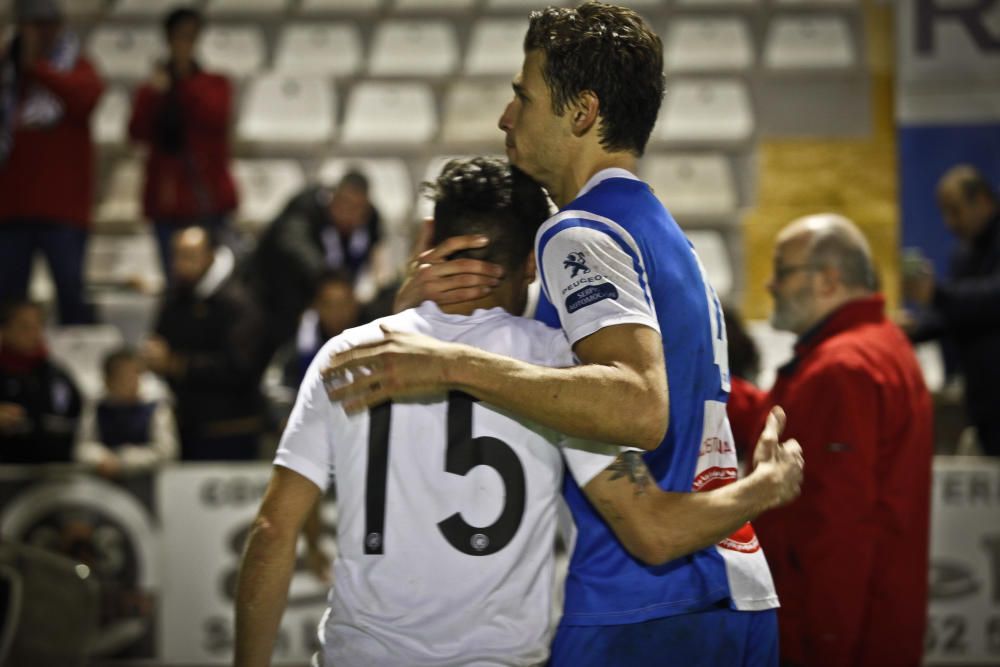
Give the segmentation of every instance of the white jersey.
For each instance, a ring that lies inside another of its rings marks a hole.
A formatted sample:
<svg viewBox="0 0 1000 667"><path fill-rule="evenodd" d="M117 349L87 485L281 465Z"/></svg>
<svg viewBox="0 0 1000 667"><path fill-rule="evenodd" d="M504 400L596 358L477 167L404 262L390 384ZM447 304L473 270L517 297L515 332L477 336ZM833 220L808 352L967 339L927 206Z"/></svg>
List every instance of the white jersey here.
<svg viewBox="0 0 1000 667"><path fill-rule="evenodd" d="M530 665L545 662L550 638L554 535L564 462L582 487L612 462L619 449L577 442L456 393L432 401L391 403L351 417L328 399L319 373L331 354L382 337L380 323L395 331L419 332L446 341L460 342L539 365L568 366L575 362L562 331L496 309L476 311L472 316L447 315L429 301L419 307L343 333L322 347L306 374L274 463L298 472L324 490L335 473L338 499L337 555L329 609L320 630L327 665Z"/></svg>

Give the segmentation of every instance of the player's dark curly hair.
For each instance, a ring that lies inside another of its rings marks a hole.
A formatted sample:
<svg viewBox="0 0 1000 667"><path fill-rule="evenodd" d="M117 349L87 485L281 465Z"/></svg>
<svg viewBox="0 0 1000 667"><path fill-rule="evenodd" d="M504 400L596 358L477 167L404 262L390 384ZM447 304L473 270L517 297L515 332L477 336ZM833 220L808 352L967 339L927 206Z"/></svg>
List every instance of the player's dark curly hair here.
<svg viewBox="0 0 1000 667"><path fill-rule="evenodd" d="M550 215L549 202L542 188L528 176L505 161L497 158L476 157L449 161L435 181L422 184L424 191L435 203L433 245L437 245L450 237L466 234L482 234L492 239L488 247L463 251L452 256L470 257L496 263L509 269L517 269L522 265L532 249L535 234L540 226Z"/></svg>
<svg viewBox="0 0 1000 667"><path fill-rule="evenodd" d="M657 119L664 92L662 41L635 11L627 8L589 1L574 9L549 7L532 13L524 42L524 52L539 50L545 55L543 76L551 92L554 113L561 115L568 104L585 91L592 91L598 97L603 122L600 140L605 149L614 151L625 150L641 156Z"/></svg>

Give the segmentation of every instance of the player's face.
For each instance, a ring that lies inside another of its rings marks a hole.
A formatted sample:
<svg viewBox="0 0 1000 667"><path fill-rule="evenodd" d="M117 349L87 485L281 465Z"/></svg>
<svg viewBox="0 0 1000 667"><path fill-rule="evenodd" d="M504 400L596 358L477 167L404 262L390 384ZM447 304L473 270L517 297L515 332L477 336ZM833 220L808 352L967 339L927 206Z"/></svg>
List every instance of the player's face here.
<svg viewBox="0 0 1000 667"><path fill-rule="evenodd" d="M774 328L799 334L804 333L815 321L815 301L814 272L808 262L808 244L801 241L779 243L775 251L773 273L772 278L767 287L774 300L774 307L770 322Z"/></svg>
<svg viewBox="0 0 1000 667"><path fill-rule="evenodd" d="M513 80L514 97L505 109L497 125L506 135L506 152L510 162L542 184L555 183L555 176L559 174L564 160L563 142L571 136L567 114L557 116L553 111L550 90L543 76L544 53L534 50L526 53L521 71Z"/></svg>
<svg viewBox="0 0 1000 667"><path fill-rule="evenodd" d="M0 333L5 347L16 353L23 354L31 354L37 351L43 344L43 329L44 325L42 313L38 308L31 306L26 306L17 309L11 316L7 324Z"/></svg>

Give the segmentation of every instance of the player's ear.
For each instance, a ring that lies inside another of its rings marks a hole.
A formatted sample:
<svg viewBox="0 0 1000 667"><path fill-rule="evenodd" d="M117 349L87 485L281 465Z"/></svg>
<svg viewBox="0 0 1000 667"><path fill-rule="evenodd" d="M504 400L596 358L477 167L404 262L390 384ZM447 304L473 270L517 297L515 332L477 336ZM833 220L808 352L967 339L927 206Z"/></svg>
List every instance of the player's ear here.
<svg viewBox="0 0 1000 667"><path fill-rule="evenodd" d="M589 131L597 122L600 109L599 99L594 91L584 90L570 106L569 111L571 115L571 120L573 132L576 136L581 136Z"/></svg>

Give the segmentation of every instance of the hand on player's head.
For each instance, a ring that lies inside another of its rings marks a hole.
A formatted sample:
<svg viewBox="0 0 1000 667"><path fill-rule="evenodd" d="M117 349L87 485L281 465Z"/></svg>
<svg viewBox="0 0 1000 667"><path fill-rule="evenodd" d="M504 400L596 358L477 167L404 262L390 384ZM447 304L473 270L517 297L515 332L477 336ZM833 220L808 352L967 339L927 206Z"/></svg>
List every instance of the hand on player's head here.
<svg viewBox="0 0 1000 667"><path fill-rule="evenodd" d="M408 274L396 297L395 308L397 312L417 305L429 299L440 305L448 305L481 298L489 294L499 283L504 273L503 268L493 263L468 258L447 259L457 251L485 247L490 239L479 235L462 235L448 238L437 246L420 252L411 262Z"/></svg>

